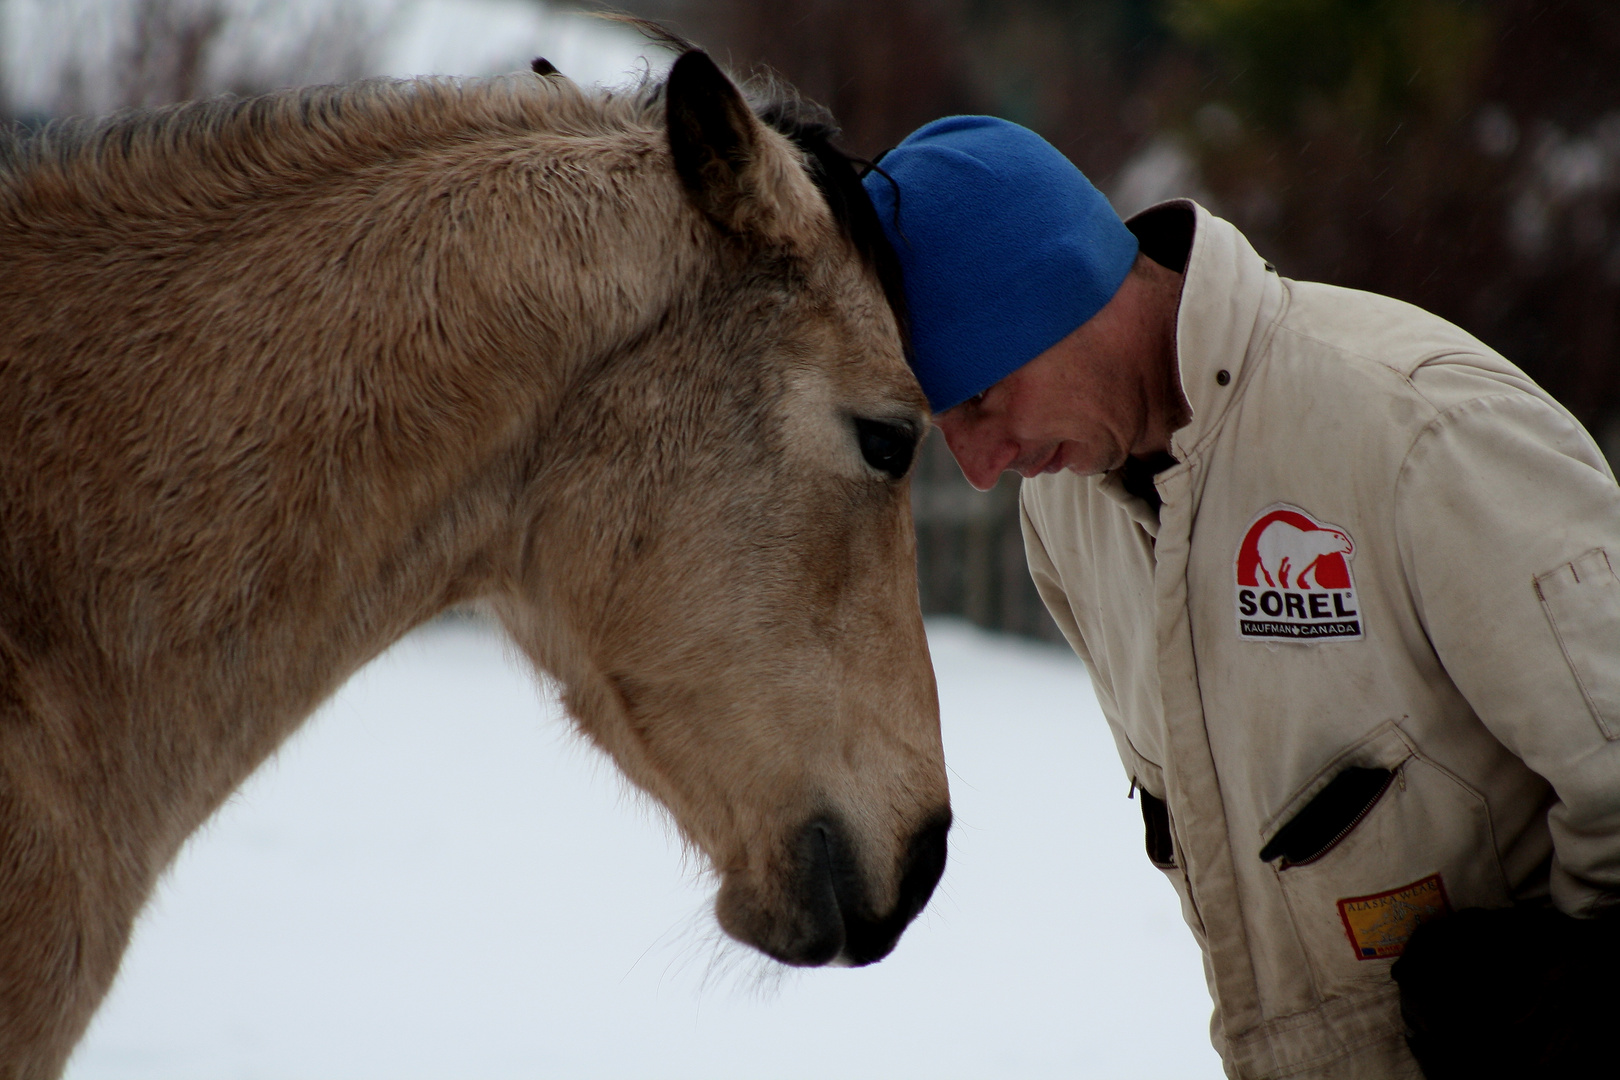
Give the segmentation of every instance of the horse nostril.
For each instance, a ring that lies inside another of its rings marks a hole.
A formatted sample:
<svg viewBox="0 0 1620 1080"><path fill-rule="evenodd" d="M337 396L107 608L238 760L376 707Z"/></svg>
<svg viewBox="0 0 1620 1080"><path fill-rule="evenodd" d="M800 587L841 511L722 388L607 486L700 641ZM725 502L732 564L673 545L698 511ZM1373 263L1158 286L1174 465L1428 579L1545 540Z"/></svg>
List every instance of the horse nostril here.
<svg viewBox="0 0 1620 1080"><path fill-rule="evenodd" d="M947 836L951 823L951 812L947 808L933 817L914 834L907 851L899 891L895 915L901 919L902 926L916 916L926 904L942 875L947 860Z"/></svg>
<svg viewBox="0 0 1620 1080"><path fill-rule="evenodd" d="M821 817L812 821L801 831L797 844L799 868L797 885L806 923L800 939L780 958L795 965L818 966L833 961L845 946L846 922L845 911L850 906L854 871L847 844L837 823Z"/></svg>
<svg viewBox="0 0 1620 1080"><path fill-rule="evenodd" d="M912 836L902 861L895 905L888 914L880 918L858 916L847 905L844 909L846 939L842 956L852 966L861 966L881 960L892 950L903 930L926 904L943 873L947 855L947 835L952 819L947 807L931 816Z"/></svg>
<svg viewBox="0 0 1620 1080"><path fill-rule="evenodd" d="M946 836L951 822L948 808L933 815L913 833L898 863L895 900L879 915L848 831L835 815L821 815L806 823L797 834L790 889L796 911L785 919L760 918L760 911L724 892L717 908L726 930L787 964L813 966L835 963L858 967L880 960L891 951L903 930L926 904L942 874L946 859Z"/></svg>

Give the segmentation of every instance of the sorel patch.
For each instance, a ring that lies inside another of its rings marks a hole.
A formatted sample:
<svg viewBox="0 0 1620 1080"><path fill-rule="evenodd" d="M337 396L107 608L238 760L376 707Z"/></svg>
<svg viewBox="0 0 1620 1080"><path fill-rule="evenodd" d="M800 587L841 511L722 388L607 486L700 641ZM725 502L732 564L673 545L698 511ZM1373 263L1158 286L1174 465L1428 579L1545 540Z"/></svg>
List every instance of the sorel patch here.
<svg viewBox="0 0 1620 1080"><path fill-rule="evenodd" d="M1440 874L1436 873L1405 886L1373 895L1342 899L1337 902L1339 912L1358 960L1398 958L1413 933L1422 922L1451 911Z"/></svg>
<svg viewBox="0 0 1620 1080"><path fill-rule="evenodd" d="M1327 640L1360 640L1364 635L1350 563L1356 547L1346 530L1321 522L1296 506L1278 503L1266 508L1249 524L1236 554L1236 609L1239 638L1246 640L1314 643Z"/></svg>

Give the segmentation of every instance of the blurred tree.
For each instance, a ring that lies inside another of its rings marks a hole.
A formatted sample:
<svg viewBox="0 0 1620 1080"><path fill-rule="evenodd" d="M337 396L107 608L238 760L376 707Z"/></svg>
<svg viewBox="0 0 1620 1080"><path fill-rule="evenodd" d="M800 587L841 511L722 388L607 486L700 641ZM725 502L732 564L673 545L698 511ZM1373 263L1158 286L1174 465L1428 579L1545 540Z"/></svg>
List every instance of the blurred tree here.
<svg viewBox="0 0 1620 1080"><path fill-rule="evenodd" d="M17 107L36 121L58 116L106 113L123 107L158 105L224 91L256 93L278 86L352 79L371 71L373 54L381 29L404 0L303 0L293 3L267 3L260 0L0 0L0 32L13 31L19 39L9 53L18 63L16 70L0 72L0 92L11 91Z"/></svg>
<svg viewBox="0 0 1620 1080"><path fill-rule="evenodd" d="M1227 80L1231 93L1250 117L1274 132L1296 135L1322 123L1319 114L1326 109L1344 122L1371 130L1416 116L1442 115L1465 104L1470 79L1481 55L1487 19L1479 4L1468 0L1169 0L1165 19L1181 40L1207 50Z"/></svg>
<svg viewBox="0 0 1620 1080"><path fill-rule="evenodd" d="M1169 0L1166 22L1216 81L1177 104L1175 122L1214 200L1286 273L1390 294L1428 308L1473 331L1525 368L1617 451L1620 392L1620 86L1620 8L1598 0Z"/></svg>
<svg viewBox="0 0 1620 1080"><path fill-rule="evenodd" d="M975 48L971 57L987 110L1038 130L1097 182L1106 181L1151 137L1160 120L1160 101L1168 88L1189 77L1189 69L1165 52L1169 34L1157 14L1158 0L971 0L963 15Z"/></svg>
<svg viewBox="0 0 1620 1080"><path fill-rule="evenodd" d="M210 56L229 17L223 0L185 4L172 0L136 0L132 16L132 31L118 73L120 105L156 105L197 98L203 90Z"/></svg>
<svg viewBox="0 0 1620 1080"><path fill-rule="evenodd" d="M10 58L10 19L12 15L9 5L9 0L0 0L0 124L13 122L15 118L11 99L9 62Z"/></svg>

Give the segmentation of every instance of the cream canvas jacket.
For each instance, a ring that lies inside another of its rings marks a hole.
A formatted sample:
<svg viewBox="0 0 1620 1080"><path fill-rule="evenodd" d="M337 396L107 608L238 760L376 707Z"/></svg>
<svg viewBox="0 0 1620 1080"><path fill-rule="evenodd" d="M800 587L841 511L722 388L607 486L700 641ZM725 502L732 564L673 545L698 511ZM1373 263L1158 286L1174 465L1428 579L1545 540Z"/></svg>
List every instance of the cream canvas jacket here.
<svg viewBox="0 0 1620 1080"><path fill-rule="evenodd" d="M1183 900L1216 1005L1211 1032L1231 1077L1389 1078L1420 1075L1405 1047L1390 966L1414 927L1439 911L1548 899L1572 915L1620 884L1620 488L1591 438L1563 408L1500 355L1445 321L1390 298L1278 277L1232 225L1185 201L1133 218L1133 229L1178 218L1193 228L1177 330L1180 376L1194 418L1172 438L1176 465L1156 477L1160 510L1126 493L1120 478L1057 474L1026 481L1022 495L1027 554L1034 579L1054 618L1087 666L1130 778L1168 805L1168 835L1159 861Z"/></svg>

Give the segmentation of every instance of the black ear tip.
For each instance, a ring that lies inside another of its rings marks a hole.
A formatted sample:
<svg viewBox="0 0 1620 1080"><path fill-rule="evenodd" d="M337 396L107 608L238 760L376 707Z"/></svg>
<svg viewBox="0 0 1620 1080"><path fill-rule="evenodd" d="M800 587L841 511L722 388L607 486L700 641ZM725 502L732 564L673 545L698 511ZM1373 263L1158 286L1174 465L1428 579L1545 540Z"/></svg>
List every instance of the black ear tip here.
<svg viewBox="0 0 1620 1080"><path fill-rule="evenodd" d="M718 109L723 112L730 108L747 109L735 85L707 53L699 49L691 49L677 58L666 77L665 88L667 107L670 117L694 112L703 113Z"/></svg>
<svg viewBox="0 0 1620 1080"><path fill-rule="evenodd" d="M671 67L668 80L677 84L689 81L724 79L723 75L710 56L701 49L692 49L680 55Z"/></svg>
<svg viewBox="0 0 1620 1080"><path fill-rule="evenodd" d="M549 61L542 57L535 57L531 63L531 69L536 75L546 76L555 74L559 74L558 69Z"/></svg>

